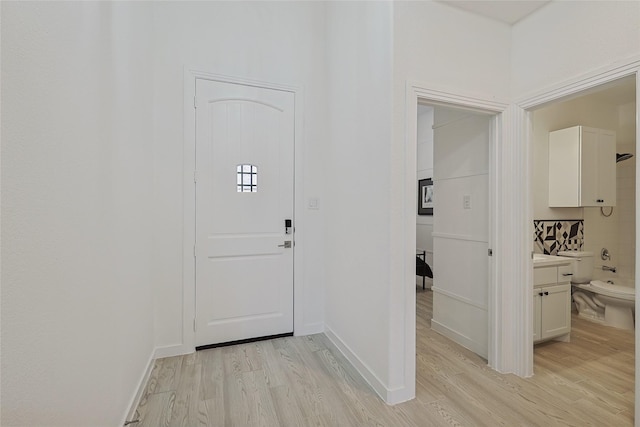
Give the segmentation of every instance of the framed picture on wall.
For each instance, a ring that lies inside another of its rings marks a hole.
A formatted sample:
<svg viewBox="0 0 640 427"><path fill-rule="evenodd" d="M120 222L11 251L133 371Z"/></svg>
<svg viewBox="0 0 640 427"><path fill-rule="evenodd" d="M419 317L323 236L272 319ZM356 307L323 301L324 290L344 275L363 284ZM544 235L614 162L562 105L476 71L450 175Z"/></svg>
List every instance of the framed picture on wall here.
<svg viewBox="0 0 640 427"><path fill-rule="evenodd" d="M427 178L418 181L418 215L433 215L433 182L431 178Z"/></svg>

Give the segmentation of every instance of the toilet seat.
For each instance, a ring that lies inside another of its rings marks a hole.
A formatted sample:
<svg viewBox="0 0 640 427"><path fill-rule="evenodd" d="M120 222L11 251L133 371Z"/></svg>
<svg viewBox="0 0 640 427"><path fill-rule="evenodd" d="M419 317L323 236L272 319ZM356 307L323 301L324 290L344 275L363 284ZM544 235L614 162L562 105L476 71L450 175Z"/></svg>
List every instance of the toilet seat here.
<svg viewBox="0 0 640 427"><path fill-rule="evenodd" d="M612 297L632 301L635 299L635 288L628 287L619 285L611 284L598 280L590 281L590 285L582 286L583 288L588 289L591 287L593 292Z"/></svg>

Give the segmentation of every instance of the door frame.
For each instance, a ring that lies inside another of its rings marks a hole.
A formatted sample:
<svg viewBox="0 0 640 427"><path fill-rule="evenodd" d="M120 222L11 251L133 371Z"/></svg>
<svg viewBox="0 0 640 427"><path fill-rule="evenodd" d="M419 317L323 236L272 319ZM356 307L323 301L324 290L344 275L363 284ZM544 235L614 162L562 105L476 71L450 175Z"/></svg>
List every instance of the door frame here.
<svg viewBox="0 0 640 427"><path fill-rule="evenodd" d="M289 92L294 93L294 211L293 215L295 231L294 236L295 245L293 257L294 292L293 307L293 321L294 335L302 335L306 332L299 329L303 326L303 278L304 237L303 166L303 91L301 87L223 75L207 71L200 67L184 66L184 120L183 171L183 321L181 350L182 354L195 352L196 280L195 270L196 208L195 174L196 138L195 126L196 122L195 106L196 80L201 79Z"/></svg>
<svg viewBox="0 0 640 427"><path fill-rule="evenodd" d="M529 95L516 100L514 107L513 121L512 125L523 137L522 142L526 148L520 153L528 158L521 158L520 161L529 163L526 169L527 183L531 184L533 151L532 140L533 110L571 97L578 96L597 87L625 77L635 76L636 84L636 152L640 154L640 128L638 121L640 114L640 56L634 56L625 60L600 68ZM520 351L523 355L520 363L527 372L528 376L533 375L533 346L524 344ZM635 364L635 419L640 421L640 358L636 357ZM532 210L533 190L531 185L526 185L523 189L524 199L519 200L521 209L529 209L532 218ZM640 209L640 174L636 173L636 224L637 226ZM524 283L530 290L533 285L533 264L529 259L529 266ZM635 262L636 266L640 265L640 234L636 226L636 234L635 239L636 245ZM640 354L640 328L636 327L635 332L635 347L636 355ZM533 294L525 294L525 302L530 306L533 302ZM526 242L531 241L531 249L533 248L532 233L528 232ZM640 308L640 299L636 298L636 314ZM639 157L635 156L636 170L640 164ZM524 335L530 336L531 328L524 330ZM636 291L638 288L638 280L636 276Z"/></svg>
<svg viewBox="0 0 640 427"><path fill-rule="evenodd" d="M510 132L508 126L509 102L492 99L487 99L435 88L416 81L407 81L405 93L406 107L405 137L404 204L404 281L406 288L404 302L404 370L404 387L397 388L401 392L391 398L390 403L411 399L415 396L416 360L416 330L415 265L413 258L416 242L416 229L415 214L417 207L417 111L418 103L426 103L430 105L443 105L492 115L489 155L489 186L490 202L489 247L493 249L493 257L489 259L488 298L488 365L501 372L510 371L513 358L512 349L504 347L505 338L502 332L502 326L511 322L518 315L516 310L504 309L502 302L505 297L511 300L518 290L509 285L509 272L500 271L506 260L517 249L520 253L522 248L514 248L513 239L508 238L517 224L513 212L505 212L499 208L512 196L512 187L506 188L502 183L501 179L509 168L509 156L504 156L505 150L509 150Z"/></svg>

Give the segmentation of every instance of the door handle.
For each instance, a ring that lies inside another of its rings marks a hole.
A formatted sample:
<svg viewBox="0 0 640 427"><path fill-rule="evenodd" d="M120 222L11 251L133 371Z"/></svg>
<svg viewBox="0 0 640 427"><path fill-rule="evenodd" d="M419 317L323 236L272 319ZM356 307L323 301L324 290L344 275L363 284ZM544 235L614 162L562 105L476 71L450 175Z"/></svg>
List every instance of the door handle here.
<svg viewBox="0 0 640 427"><path fill-rule="evenodd" d="M286 241L282 244L277 246L280 247L287 248L291 248L292 246L292 241Z"/></svg>

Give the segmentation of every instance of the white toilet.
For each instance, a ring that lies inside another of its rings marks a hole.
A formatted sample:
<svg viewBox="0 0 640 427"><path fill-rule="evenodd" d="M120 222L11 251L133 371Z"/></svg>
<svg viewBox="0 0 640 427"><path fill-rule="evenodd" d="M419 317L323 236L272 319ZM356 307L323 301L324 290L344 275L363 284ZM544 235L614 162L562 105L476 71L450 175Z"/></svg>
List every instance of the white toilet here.
<svg viewBox="0 0 640 427"><path fill-rule="evenodd" d="M575 251L559 251L558 255L572 258L572 277L571 281L574 288L573 299L576 304L580 316L606 325L622 329L633 330L634 326L635 288L613 284L598 280L592 280L594 261L594 256L593 252Z"/></svg>

